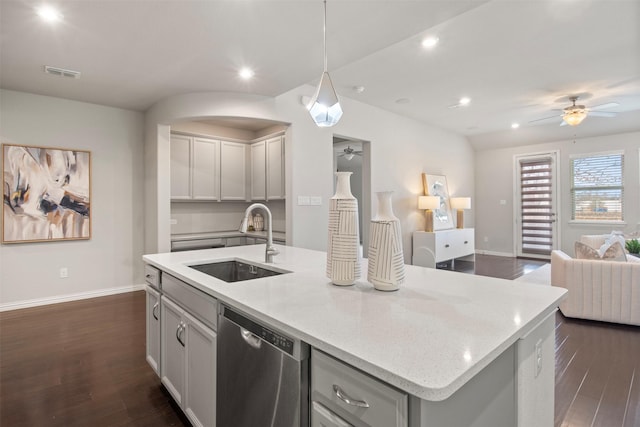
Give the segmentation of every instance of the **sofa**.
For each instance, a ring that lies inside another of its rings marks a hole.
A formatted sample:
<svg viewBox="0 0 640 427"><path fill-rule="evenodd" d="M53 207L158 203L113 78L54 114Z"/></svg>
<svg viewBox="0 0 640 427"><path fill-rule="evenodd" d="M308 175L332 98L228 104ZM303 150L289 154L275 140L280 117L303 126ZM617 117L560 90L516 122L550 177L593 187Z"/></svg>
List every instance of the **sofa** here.
<svg viewBox="0 0 640 427"><path fill-rule="evenodd" d="M560 305L561 312L567 317L587 319L633 325L640 325L640 258L629 255L626 262L584 259L575 259L558 250L553 250L551 256L551 285L568 289L568 296ZM585 243L590 243L588 238L580 239ZM597 244L595 236L588 236L594 239L593 243Z"/></svg>

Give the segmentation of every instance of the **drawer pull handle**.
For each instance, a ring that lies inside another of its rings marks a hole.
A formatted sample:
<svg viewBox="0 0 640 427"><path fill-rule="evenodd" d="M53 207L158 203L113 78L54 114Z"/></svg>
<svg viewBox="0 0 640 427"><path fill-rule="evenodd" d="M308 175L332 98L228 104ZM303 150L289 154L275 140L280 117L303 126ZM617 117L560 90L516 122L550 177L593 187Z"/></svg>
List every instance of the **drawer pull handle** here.
<svg viewBox="0 0 640 427"><path fill-rule="evenodd" d="M445 244L445 248L449 248L451 246L449 244Z"/></svg>
<svg viewBox="0 0 640 427"><path fill-rule="evenodd" d="M152 312L153 317L157 320L159 320L158 316L157 315L157 310L159 306L159 304L160 303L156 302L153 307Z"/></svg>
<svg viewBox="0 0 640 427"><path fill-rule="evenodd" d="M146 276L144 276L148 279L151 279L153 277L152 274L146 274Z"/></svg>
<svg viewBox="0 0 640 427"><path fill-rule="evenodd" d="M366 401L360 400L356 400L348 396L339 386L334 384L333 389L337 397L341 400L349 405L364 408L369 408L370 406Z"/></svg>

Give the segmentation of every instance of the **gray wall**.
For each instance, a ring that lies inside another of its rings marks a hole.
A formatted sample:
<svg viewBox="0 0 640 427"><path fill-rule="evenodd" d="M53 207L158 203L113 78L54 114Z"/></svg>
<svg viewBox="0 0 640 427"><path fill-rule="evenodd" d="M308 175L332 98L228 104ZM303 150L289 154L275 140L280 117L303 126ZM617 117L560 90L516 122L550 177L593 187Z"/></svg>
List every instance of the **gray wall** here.
<svg viewBox="0 0 640 427"><path fill-rule="evenodd" d="M143 251L143 117L141 113L67 100L12 91L0 90L0 137L2 142L18 144L89 150L92 156L92 239L85 241L74 241L0 245L0 309L73 299L129 290L136 285L144 283L141 259ZM60 267L68 268L69 278L59 279Z"/></svg>
<svg viewBox="0 0 640 427"><path fill-rule="evenodd" d="M554 150L559 150L558 167L560 187L559 216L561 249L572 256L574 243L583 234L597 234L608 233L614 230L622 230L628 233L640 231L640 179L639 175L640 149L640 132L563 141L510 148L477 151L475 163L476 177L476 193L474 203L476 211L476 248L481 252L505 255L514 255L514 223L515 219L513 209L515 189L514 176L514 155L531 154ZM570 155L577 154L599 153L624 149L625 157L625 174L624 178L625 190L624 211L625 225L571 223L570 174ZM508 201L506 205L500 205L500 199ZM489 242L483 241L486 236Z"/></svg>

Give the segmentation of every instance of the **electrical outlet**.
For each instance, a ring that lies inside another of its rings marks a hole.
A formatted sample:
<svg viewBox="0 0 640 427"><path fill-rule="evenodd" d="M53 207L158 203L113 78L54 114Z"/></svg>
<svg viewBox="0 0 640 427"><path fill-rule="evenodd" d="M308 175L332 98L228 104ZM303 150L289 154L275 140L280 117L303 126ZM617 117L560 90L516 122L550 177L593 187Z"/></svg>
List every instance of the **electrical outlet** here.
<svg viewBox="0 0 640 427"><path fill-rule="evenodd" d="M484 236L484 239L483 239L485 243L489 241L489 237L488 236Z"/></svg>
<svg viewBox="0 0 640 427"><path fill-rule="evenodd" d="M170 219L170 225L176 225L178 224L178 220L176 219L172 219L174 218Z"/></svg>
<svg viewBox="0 0 640 427"><path fill-rule="evenodd" d="M537 378L541 371L542 367L542 340L538 340L536 344L535 345L535 378L536 376Z"/></svg>
<svg viewBox="0 0 640 427"><path fill-rule="evenodd" d="M506 205L507 203L507 201L503 199L500 200L500 205Z"/></svg>
<svg viewBox="0 0 640 427"><path fill-rule="evenodd" d="M60 267L59 274L60 278L67 278L68 276L68 269L66 267L62 267L61 269Z"/></svg>
<svg viewBox="0 0 640 427"><path fill-rule="evenodd" d="M310 205L310 197L308 196L298 196L298 205L301 206L306 206Z"/></svg>
<svg viewBox="0 0 640 427"><path fill-rule="evenodd" d="M310 205L314 206L318 206L322 205L322 197L320 196L311 196L310 199Z"/></svg>

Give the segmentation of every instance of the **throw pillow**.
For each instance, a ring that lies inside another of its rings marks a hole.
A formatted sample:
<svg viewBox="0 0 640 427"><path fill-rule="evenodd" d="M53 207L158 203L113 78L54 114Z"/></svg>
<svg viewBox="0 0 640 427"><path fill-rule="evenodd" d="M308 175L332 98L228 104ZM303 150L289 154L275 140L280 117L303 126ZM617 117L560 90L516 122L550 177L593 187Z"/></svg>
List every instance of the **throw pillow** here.
<svg viewBox="0 0 640 427"><path fill-rule="evenodd" d="M626 242L624 236L624 235L616 233L617 232L611 232L613 233L609 236L608 236L603 245L600 247L599 252L600 256L604 258L604 255L606 251L613 243L618 242L619 242L624 250Z"/></svg>
<svg viewBox="0 0 640 427"><path fill-rule="evenodd" d="M626 255L623 246L618 242L611 244L601 257L598 251L587 245L580 242L575 242L575 251L577 259L605 260L612 261L626 261Z"/></svg>

